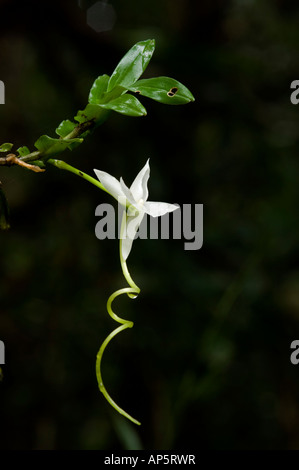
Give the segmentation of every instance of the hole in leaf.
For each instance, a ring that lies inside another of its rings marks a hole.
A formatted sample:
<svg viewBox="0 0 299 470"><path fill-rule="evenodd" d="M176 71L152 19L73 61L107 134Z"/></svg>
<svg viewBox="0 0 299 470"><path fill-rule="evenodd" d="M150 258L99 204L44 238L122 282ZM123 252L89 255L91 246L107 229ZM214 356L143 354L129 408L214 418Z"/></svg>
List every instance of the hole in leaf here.
<svg viewBox="0 0 299 470"><path fill-rule="evenodd" d="M166 94L170 97L172 97L177 93L178 89L177 87L172 87L168 93Z"/></svg>

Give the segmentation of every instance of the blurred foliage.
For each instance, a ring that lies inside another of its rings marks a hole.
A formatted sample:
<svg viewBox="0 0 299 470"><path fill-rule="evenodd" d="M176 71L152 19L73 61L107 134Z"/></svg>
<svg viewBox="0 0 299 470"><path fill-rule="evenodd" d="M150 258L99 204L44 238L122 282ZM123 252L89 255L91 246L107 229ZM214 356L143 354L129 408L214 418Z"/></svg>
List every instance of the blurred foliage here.
<svg viewBox="0 0 299 470"><path fill-rule="evenodd" d="M298 108L290 103L290 83L298 77L299 7L295 0L144 1L146 2L111 0L116 19L113 30L98 33L86 24L87 7L93 2L75 2L0 1L1 28L0 47L0 78L5 83L6 103L0 107L1 141L31 146L40 134L51 134L60 121L69 117L86 102L88 90L97 76L111 72L117 62L133 43L148 37L156 38L156 52L148 68L148 76L167 75L185 84L195 94L195 104L172 108L145 99L148 115L138 119L114 115L83 145L68 155L70 163L91 174L95 167L130 181L149 156L151 160L150 199L204 205L204 245L200 251L184 251L183 240L136 240L128 265L142 293L136 301L119 300L119 312L135 321L135 326L112 343L103 361L103 373L113 399L143 423L139 429L115 415L98 391L94 368L97 349L114 325L105 312L105 304L110 293L123 286L116 240L97 241L94 231L96 206L111 199L84 181L50 167L43 175L16 168L1 168L0 176L10 207L10 230L0 233L0 337L6 344L6 362L0 387L0 445L2 449L262 449L299 448L299 391L298 368L290 363L290 343L298 337L299 301L299 263L297 203L299 198L299 155Z"/></svg>

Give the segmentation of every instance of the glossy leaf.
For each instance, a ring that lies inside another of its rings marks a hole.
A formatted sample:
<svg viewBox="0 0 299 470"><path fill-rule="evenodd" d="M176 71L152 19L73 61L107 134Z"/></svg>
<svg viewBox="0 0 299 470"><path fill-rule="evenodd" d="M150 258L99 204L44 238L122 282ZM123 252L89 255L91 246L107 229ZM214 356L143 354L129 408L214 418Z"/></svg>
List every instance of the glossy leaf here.
<svg viewBox="0 0 299 470"><path fill-rule="evenodd" d="M121 87L122 86L117 86L113 88L113 90L106 92L102 95L100 105L108 103L108 102L117 98L122 95L128 91L127 88Z"/></svg>
<svg viewBox="0 0 299 470"><path fill-rule="evenodd" d="M22 146L17 149L18 154L22 157L23 157L29 154L30 152L29 148L26 146Z"/></svg>
<svg viewBox="0 0 299 470"><path fill-rule="evenodd" d="M13 144L11 143L5 143L1 145L0 148L0 152L7 152L11 150L13 146Z"/></svg>
<svg viewBox="0 0 299 470"><path fill-rule="evenodd" d="M84 140L79 138L73 139L58 139L52 138L46 135L42 135L35 143L35 147L45 156L53 156L62 152L67 148L72 150L72 143L80 143Z"/></svg>
<svg viewBox="0 0 299 470"><path fill-rule="evenodd" d="M127 88L131 85L135 83L145 70L146 69L155 49L155 40L147 40L136 43L125 55L119 63L112 74L108 84L108 92L112 90L116 86L121 86Z"/></svg>
<svg viewBox="0 0 299 470"><path fill-rule="evenodd" d="M70 134L73 131L77 124L69 120L63 120L56 129L55 131L56 133L57 134L63 138Z"/></svg>
<svg viewBox="0 0 299 470"><path fill-rule="evenodd" d="M103 75L99 77L98 77L93 84L90 90L88 101L91 104L99 104L104 94L107 90L109 79L110 77L107 75Z"/></svg>
<svg viewBox="0 0 299 470"><path fill-rule="evenodd" d="M105 104L99 105L107 109L112 110L128 116L142 116L147 114L146 110L136 97L132 95L125 94L113 100L112 100Z"/></svg>
<svg viewBox="0 0 299 470"><path fill-rule="evenodd" d="M162 103L167 104L177 105L189 103L190 101L194 101L194 98L192 94L186 87L176 80L168 77L156 77L158 78L145 79L137 81L134 85L129 86L128 89L135 92L152 99Z"/></svg>

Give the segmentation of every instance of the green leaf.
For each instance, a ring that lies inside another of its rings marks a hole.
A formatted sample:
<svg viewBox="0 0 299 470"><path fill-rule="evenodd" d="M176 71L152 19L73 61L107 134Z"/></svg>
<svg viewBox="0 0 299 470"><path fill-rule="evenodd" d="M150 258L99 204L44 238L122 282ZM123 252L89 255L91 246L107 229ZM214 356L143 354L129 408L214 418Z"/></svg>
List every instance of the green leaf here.
<svg viewBox="0 0 299 470"><path fill-rule="evenodd" d="M17 149L18 154L22 157L23 157L29 154L30 152L29 148L26 146L22 146Z"/></svg>
<svg viewBox="0 0 299 470"><path fill-rule="evenodd" d="M57 134L63 138L70 134L73 131L77 124L69 120L63 120L56 129L55 131L56 133Z"/></svg>
<svg viewBox="0 0 299 470"><path fill-rule="evenodd" d="M145 70L153 54L155 47L155 40L151 39L142 41L135 44L125 55L119 63L112 74L108 84L108 92L112 90L116 85L121 86L127 88L131 85L135 83Z"/></svg>
<svg viewBox="0 0 299 470"><path fill-rule="evenodd" d="M107 91L108 82L110 77L107 75L101 75L103 76L98 77L93 84L90 90L88 101L91 104L98 104L100 103L104 93Z"/></svg>
<svg viewBox="0 0 299 470"><path fill-rule="evenodd" d="M156 77L158 78L145 79L137 81L135 84L128 87L129 90L165 104L169 104L176 105L185 104L195 100L192 94L186 87L176 80L168 77Z"/></svg>
<svg viewBox="0 0 299 470"><path fill-rule="evenodd" d="M105 104L100 105L101 107L115 111L125 115L132 116L140 116L148 114L147 113L144 107L136 97L132 95L125 94L113 100L112 100Z"/></svg>
<svg viewBox="0 0 299 470"><path fill-rule="evenodd" d="M11 143L5 143L1 145L0 148L0 152L7 152L11 150L13 146L13 144Z"/></svg>
<svg viewBox="0 0 299 470"><path fill-rule="evenodd" d="M41 152L43 156L53 156L62 152L67 148L72 150L74 143L80 143L84 140L79 138L71 139L58 139L52 138L46 135L42 135L35 143L35 147Z"/></svg>

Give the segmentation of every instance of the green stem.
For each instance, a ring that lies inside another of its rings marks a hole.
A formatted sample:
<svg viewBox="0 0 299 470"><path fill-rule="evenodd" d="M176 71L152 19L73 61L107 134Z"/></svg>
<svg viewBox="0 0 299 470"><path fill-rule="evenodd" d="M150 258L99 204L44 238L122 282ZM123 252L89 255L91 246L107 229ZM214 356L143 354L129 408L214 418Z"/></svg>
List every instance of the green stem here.
<svg viewBox="0 0 299 470"><path fill-rule="evenodd" d="M113 311L111 305L114 299L119 296L123 294L132 294L136 292L133 288L125 288L117 291L112 294L109 298L107 304L107 310L110 316L116 321L122 325L118 327L109 334L102 344L98 352L96 359L96 374L100 391L101 391L108 402L113 408L125 417L134 423L140 425L141 423L134 418L116 404L107 391L103 383L101 368L103 354L107 346L112 339L119 333L124 330L128 328L132 328L134 324L133 322L125 320L117 316Z"/></svg>
<svg viewBox="0 0 299 470"><path fill-rule="evenodd" d="M100 182L100 181L94 178L80 170L68 164L61 160L55 159L48 159L47 162L58 168L63 170L68 171L84 179L107 193L111 195L108 191ZM126 207L130 207L130 202L126 201ZM130 281L137 287L132 280ZM129 281L127 282L131 285ZM125 274L126 280L127 278Z"/></svg>
<svg viewBox="0 0 299 470"><path fill-rule="evenodd" d="M96 374L100 390L103 394L111 406L117 411L135 424L139 425L142 424L117 405L108 393L103 383L101 368L103 354L108 344L117 334L126 329L133 327L133 322L123 319L116 315L112 309L112 303L115 298L123 294L127 294L131 298L135 298L140 292L139 288L132 279L128 270L126 262L122 255L122 238L126 225L126 219L127 215L124 211L121 227L120 236L120 257L121 265L124 276L130 287L125 288L115 291L109 298L107 304L107 311L112 319L121 324L121 325L111 332L102 344L97 355L96 364Z"/></svg>
<svg viewBox="0 0 299 470"><path fill-rule="evenodd" d="M85 132L88 130L92 129L95 125L95 121L94 120L91 120L84 122L76 126L69 134L62 138L65 140L71 139L79 137Z"/></svg>
<svg viewBox="0 0 299 470"><path fill-rule="evenodd" d="M96 179L76 168L68 164L63 161L55 159L50 159L46 162L55 166L60 169L68 171L86 180L97 187L106 192L109 194L105 187Z"/></svg>

